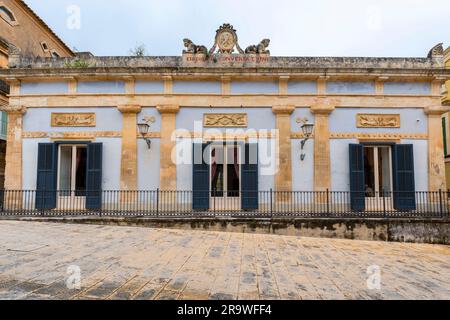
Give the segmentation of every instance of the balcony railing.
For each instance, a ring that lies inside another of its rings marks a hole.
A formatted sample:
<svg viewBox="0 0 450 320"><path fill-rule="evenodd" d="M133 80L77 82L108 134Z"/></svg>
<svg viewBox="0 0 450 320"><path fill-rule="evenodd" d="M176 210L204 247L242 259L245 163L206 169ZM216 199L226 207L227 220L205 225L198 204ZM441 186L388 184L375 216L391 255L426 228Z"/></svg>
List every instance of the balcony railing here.
<svg viewBox="0 0 450 320"><path fill-rule="evenodd" d="M22 190L0 190L0 216L65 216L142 217L162 218L167 217L246 217L269 218L303 217L308 218L423 218L450 218L450 192L443 191L433 192L387 192L370 194L333 191L316 192L300 191L287 192L283 191L223 192L163 191L159 190L145 191L79 191L68 190L48 191ZM355 197L359 197L358 208L355 209Z"/></svg>
<svg viewBox="0 0 450 320"><path fill-rule="evenodd" d="M6 140L7 136L7 128L8 122L6 113L2 112L0 116L0 139L5 140Z"/></svg>
<svg viewBox="0 0 450 320"><path fill-rule="evenodd" d="M9 94L10 90L10 89L9 85L5 82L1 80L0 81L0 94Z"/></svg>

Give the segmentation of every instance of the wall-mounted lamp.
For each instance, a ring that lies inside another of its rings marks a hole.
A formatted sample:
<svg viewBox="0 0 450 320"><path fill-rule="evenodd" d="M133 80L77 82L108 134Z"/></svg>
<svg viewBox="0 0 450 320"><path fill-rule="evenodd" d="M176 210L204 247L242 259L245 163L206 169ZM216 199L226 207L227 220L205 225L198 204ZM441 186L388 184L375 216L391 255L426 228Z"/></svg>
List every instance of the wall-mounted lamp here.
<svg viewBox="0 0 450 320"><path fill-rule="evenodd" d="M146 135L148 134L150 127L149 123L153 123L155 122L155 118L153 117L145 117L142 123L138 123L137 125L139 134L143 137L146 143L147 143L148 149L151 149L151 141Z"/></svg>
<svg viewBox="0 0 450 320"><path fill-rule="evenodd" d="M303 134L304 138L301 142L301 155L300 157L303 162L306 156L306 155L304 151L304 148L307 141L309 140L313 133L314 129L314 124L308 123L308 119L306 118L302 119L298 118L297 121L297 123L303 123L303 125L301 127Z"/></svg>

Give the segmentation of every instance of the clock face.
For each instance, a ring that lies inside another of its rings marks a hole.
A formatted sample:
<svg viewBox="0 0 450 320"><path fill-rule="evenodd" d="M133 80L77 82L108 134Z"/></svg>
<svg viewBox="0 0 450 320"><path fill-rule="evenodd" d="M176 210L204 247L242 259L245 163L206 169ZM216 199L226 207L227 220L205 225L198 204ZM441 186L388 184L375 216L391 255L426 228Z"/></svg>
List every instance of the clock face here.
<svg viewBox="0 0 450 320"><path fill-rule="evenodd" d="M219 34L217 39L217 43L222 52L232 52L234 47L236 43L235 35L232 32L228 31L224 31Z"/></svg>

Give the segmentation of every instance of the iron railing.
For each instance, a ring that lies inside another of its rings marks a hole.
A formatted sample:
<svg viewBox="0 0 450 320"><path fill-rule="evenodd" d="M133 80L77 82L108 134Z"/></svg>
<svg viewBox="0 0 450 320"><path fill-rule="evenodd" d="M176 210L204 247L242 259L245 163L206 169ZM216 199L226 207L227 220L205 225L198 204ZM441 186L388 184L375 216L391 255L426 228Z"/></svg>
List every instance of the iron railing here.
<svg viewBox="0 0 450 320"><path fill-rule="evenodd" d="M10 89L9 85L5 82L1 80L0 81L0 93L5 94L5 95L9 94L10 90Z"/></svg>
<svg viewBox="0 0 450 320"><path fill-rule="evenodd" d="M0 190L0 216L78 216L169 217L251 217L272 218L295 217L324 218L450 218L450 200L448 191L426 192L410 192L406 193L394 192L373 193L364 195L338 191L311 192L307 191L290 191L221 192L165 191L160 190L146 191L71 191L67 190L49 191L21 190ZM360 197L358 206L354 205L355 197ZM403 205L399 205L397 199L403 200ZM405 200L409 204L405 207Z"/></svg>
<svg viewBox="0 0 450 320"><path fill-rule="evenodd" d="M8 120L6 112L1 112L0 117L0 139L6 140L7 136L7 132Z"/></svg>

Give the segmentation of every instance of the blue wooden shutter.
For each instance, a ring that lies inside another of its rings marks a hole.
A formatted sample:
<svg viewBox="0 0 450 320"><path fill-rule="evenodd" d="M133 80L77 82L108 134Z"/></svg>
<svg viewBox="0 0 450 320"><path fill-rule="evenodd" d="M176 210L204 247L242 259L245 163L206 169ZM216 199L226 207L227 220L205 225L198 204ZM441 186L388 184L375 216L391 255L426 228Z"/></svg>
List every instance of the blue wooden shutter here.
<svg viewBox="0 0 450 320"><path fill-rule="evenodd" d="M86 184L86 209L101 209L102 205L102 143L89 143L87 147L87 161Z"/></svg>
<svg viewBox="0 0 450 320"><path fill-rule="evenodd" d="M57 145L53 143L38 143L38 148L37 180L36 189L36 200L35 198L36 209L52 209L56 208L56 198L57 166Z"/></svg>
<svg viewBox="0 0 450 320"><path fill-rule="evenodd" d="M208 153L204 151L208 149L208 144L193 144L193 210L209 210L209 164L205 160L203 155Z"/></svg>
<svg viewBox="0 0 450 320"><path fill-rule="evenodd" d="M258 210L258 144L245 144L245 151L243 159L242 168L241 196L241 206L243 210Z"/></svg>
<svg viewBox="0 0 450 320"><path fill-rule="evenodd" d="M349 154L350 176L350 185L351 209L354 211L365 211L365 189L364 166L364 149L363 145L357 144L349 144Z"/></svg>
<svg viewBox="0 0 450 320"><path fill-rule="evenodd" d="M407 211L416 209L415 192L414 162L413 149L413 145L402 145L398 144L393 146L393 176L394 206L395 210L405 210Z"/></svg>

